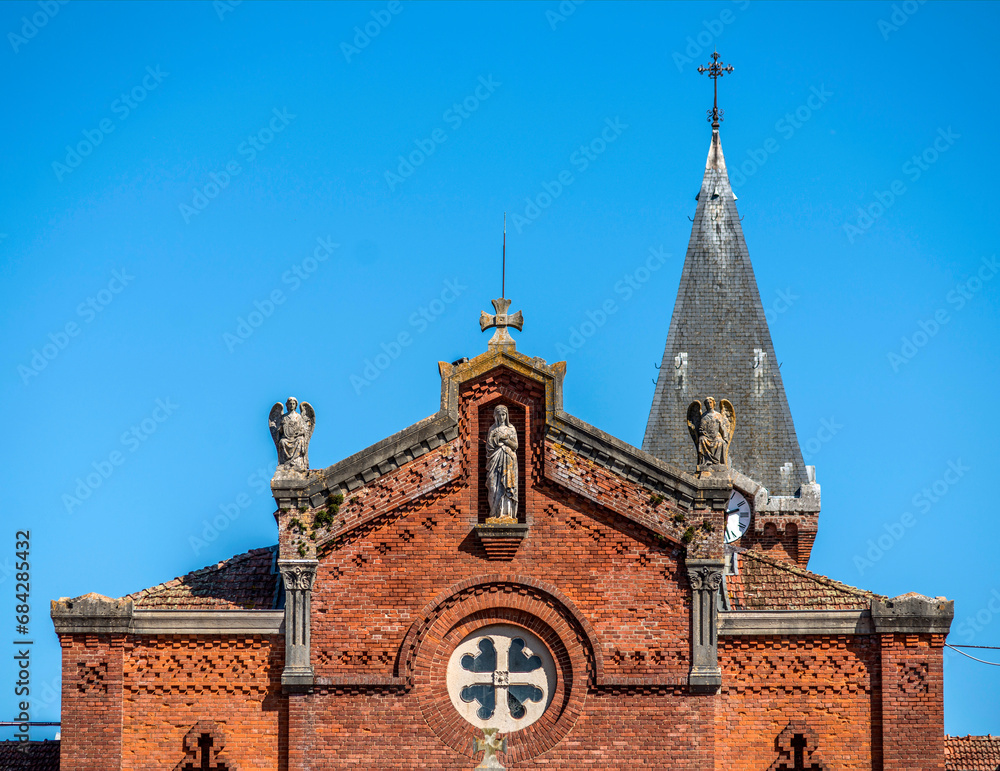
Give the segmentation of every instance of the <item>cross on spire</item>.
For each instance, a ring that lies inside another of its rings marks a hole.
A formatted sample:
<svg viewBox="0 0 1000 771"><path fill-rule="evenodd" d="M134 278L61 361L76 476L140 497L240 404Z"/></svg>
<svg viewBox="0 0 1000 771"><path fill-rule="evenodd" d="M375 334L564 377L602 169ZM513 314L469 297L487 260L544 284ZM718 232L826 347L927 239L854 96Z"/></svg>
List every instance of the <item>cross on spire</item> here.
<svg viewBox="0 0 1000 771"><path fill-rule="evenodd" d="M717 87L718 79L726 73L730 73L734 71L733 66L719 62L720 56L716 50L712 55L713 62L707 66L699 66L698 73L708 73L709 77L713 79L714 94L713 105L713 109L708 112L708 117L712 122L712 129L717 131L724 112L718 109L718 91Z"/></svg>

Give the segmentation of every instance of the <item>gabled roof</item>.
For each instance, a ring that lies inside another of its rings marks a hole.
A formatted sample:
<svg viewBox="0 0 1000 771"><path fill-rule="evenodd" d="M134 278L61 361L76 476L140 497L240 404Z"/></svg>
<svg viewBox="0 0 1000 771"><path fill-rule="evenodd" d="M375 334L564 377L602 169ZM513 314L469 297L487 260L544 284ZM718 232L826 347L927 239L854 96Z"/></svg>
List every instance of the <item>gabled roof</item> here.
<svg viewBox="0 0 1000 771"><path fill-rule="evenodd" d="M1000 737L990 735L984 736L973 736L945 736L945 765L946 771L997 771L1000 767Z"/></svg>
<svg viewBox="0 0 1000 771"><path fill-rule="evenodd" d="M726 576L726 585L731 609L736 610L870 610L873 598L885 601L886 597L839 582L753 550L739 550L738 554L739 574Z"/></svg>
<svg viewBox="0 0 1000 771"><path fill-rule="evenodd" d="M128 595L125 599L133 599L135 609L156 609L189 610L205 609L256 610L277 608L279 578L275 568L277 545L252 550L153 587Z"/></svg>
<svg viewBox="0 0 1000 771"><path fill-rule="evenodd" d="M737 424L730 452L731 467L764 485L772 495L792 496L807 478L761 300L728 177L718 131L714 130L689 242L642 449L680 469L693 470L696 464L695 448L688 433L686 414L690 402L711 397L730 400L735 407Z"/></svg>
<svg viewBox="0 0 1000 771"><path fill-rule="evenodd" d="M60 765L60 742L47 740L26 742L14 741L0 741L0 768L4 771L59 771Z"/></svg>

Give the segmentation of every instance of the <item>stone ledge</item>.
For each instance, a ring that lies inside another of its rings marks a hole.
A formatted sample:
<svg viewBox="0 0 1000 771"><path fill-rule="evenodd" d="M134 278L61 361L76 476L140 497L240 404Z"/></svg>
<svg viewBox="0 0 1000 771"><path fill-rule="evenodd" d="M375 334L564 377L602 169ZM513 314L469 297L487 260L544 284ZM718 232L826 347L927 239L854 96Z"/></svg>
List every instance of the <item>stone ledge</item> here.
<svg viewBox="0 0 1000 771"><path fill-rule="evenodd" d="M409 678L396 676L376 675L345 674L345 675L319 677L315 678L315 686L335 688L340 687L383 687L410 688Z"/></svg>
<svg viewBox="0 0 1000 771"><path fill-rule="evenodd" d="M719 611L719 637L759 636L838 635L860 635L871 634L875 632L871 613L866 610L820 611Z"/></svg>
<svg viewBox="0 0 1000 771"><path fill-rule="evenodd" d="M285 610L233 610L211 611L173 610L136 610L134 614L132 633L150 635L197 634L276 635L284 633Z"/></svg>
<svg viewBox="0 0 1000 771"><path fill-rule="evenodd" d="M62 598L51 603L51 616L57 634L179 635L207 634L224 635L275 635L284 633L284 610L136 610L131 598L115 599L90 594L77 598Z"/></svg>
<svg viewBox="0 0 1000 771"><path fill-rule="evenodd" d="M876 633L947 634L954 616L954 602L941 597L931 598L915 593L909 593L885 601L873 600L871 613Z"/></svg>

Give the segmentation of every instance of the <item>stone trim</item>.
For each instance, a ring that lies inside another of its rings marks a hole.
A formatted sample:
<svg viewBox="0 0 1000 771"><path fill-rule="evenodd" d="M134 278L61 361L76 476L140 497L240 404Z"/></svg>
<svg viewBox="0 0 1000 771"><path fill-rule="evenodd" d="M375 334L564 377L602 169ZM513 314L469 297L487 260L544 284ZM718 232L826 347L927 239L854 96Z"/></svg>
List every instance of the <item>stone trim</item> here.
<svg viewBox="0 0 1000 771"><path fill-rule="evenodd" d="M146 635L187 635L194 634L247 635L275 635L284 633L285 612L281 610L231 610L215 611L177 610L135 610L130 633Z"/></svg>
<svg viewBox="0 0 1000 771"><path fill-rule="evenodd" d="M300 505L320 506L329 494L339 492L345 494L359 488L458 437L458 420L449 412L443 410L325 469L310 472L303 478L281 478L272 480L272 492L279 507L296 508Z"/></svg>
<svg viewBox="0 0 1000 771"><path fill-rule="evenodd" d="M559 409L546 426L546 439L564 447L633 482L660 493L668 494L682 504L689 506L703 486L697 478L661 461L654 456L630 445ZM728 500L728 486L725 494Z"/></svg>
<svg viewBox="0 0 1000 771"><path fill-rule="evenodd" d="M102 614L89 607L84 607L77 613L65 607L65 599L52 604L62 603L52 614L56 634L185 635L214 635L229 636L276 635L284 633L285 610L206 610L134 609L129 599L127 606L122 602L123 612L113 615Z"/></svg>
<svg viewBox="0 0 1000 771"><path fill-rule="evenodd" d="M875 633L871 614L868 610L801 611L759 611L723 611L718 613L719 635L728 637L751 636L849 635L865 635Z"/></svg>

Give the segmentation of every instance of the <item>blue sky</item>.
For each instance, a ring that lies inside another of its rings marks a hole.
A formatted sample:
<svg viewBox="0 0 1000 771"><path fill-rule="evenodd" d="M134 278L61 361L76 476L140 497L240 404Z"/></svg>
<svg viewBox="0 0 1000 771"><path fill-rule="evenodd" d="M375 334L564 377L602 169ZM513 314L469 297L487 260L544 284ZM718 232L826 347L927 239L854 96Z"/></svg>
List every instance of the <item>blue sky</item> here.
<svg viewBox="0 0 1000 771"><path fill-rule="evenodd" d="M716 46L736 70L720 82L723 145L800 443L823 488L823 511L810 569L890 596L910 591L956 600L951 643L1000 646L1000 585L992 536L997 515L989 505L1000 459L989 410L997 402L999 290L993 190L999 156L988 133L999 117L992 81L1000 6L989 3L764 3L731 3L81 3L7 3L0 6L3 176L0 192L0 388L13 428L0 457L7 485L0 559L0 619L14 619L14 532L30 528L33 677L41 692L32 719L58 720L59 647L48 616L48 600L93 591L117 597L277 540L267 482L276 460L265 422L270 405L290 395L312 402L319 418L309 455L315 468L328 465L436 411L440 396L436 363L485 351L477 316L499 292L502 213L508 216L507 295L526 316L519 351L566 363L565 409L632 444L641 444L710 139L711 83L695 71ZM996 707L1000 670L947 652L945 728L951 733L1000 733ZM641 273L650 252L668 255L656 272ZM13 689L3 685L0 711L14 715ZM611 299L616 312L580 330Z"/></svg>

